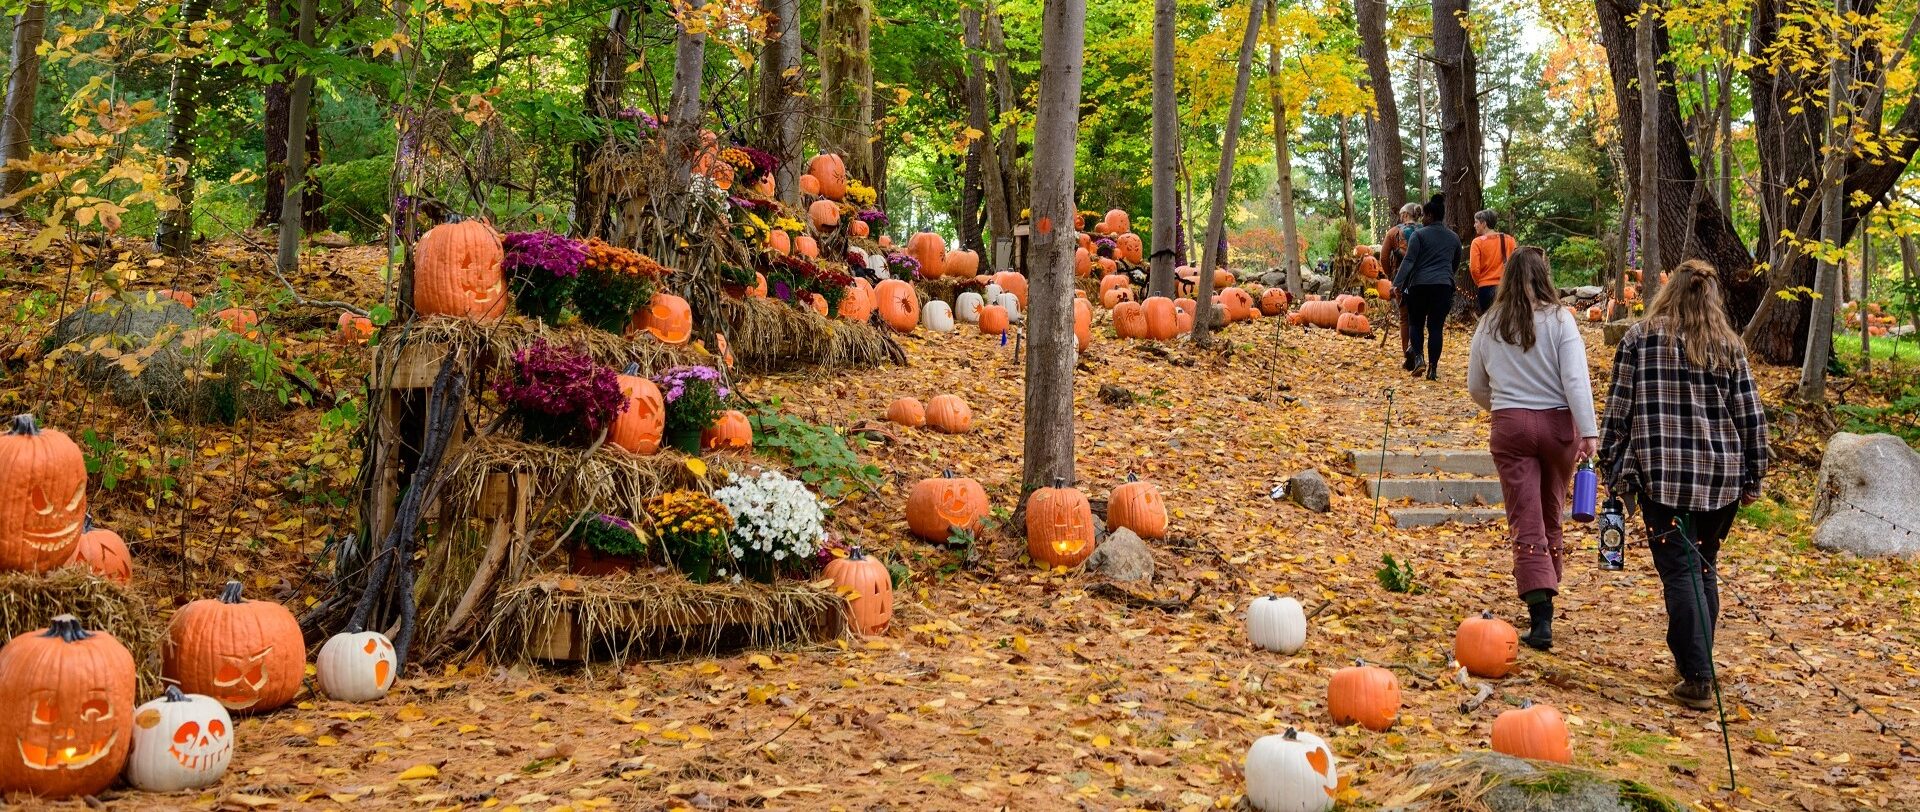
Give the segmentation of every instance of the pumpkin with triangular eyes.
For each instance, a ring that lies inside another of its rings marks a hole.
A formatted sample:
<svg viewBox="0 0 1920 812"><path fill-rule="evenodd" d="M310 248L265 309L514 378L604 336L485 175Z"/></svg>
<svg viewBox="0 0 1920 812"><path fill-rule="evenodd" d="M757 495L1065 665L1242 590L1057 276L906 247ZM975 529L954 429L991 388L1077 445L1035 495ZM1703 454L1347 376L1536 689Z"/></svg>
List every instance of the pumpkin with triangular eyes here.
<svg viewBox="0 0 1920 812"><path fill-rule="evenodd" d="M13 417L6 431L0 434L0 570L47 571L65 565L72 557L83 528L87 505L85 460L78 446L61 431L40 428L30 413Z"/></svg>
<svg viewBox="0 0 1920 812"><path fill-rule="evenodd" d="M232 719L226 708L212 697L181 692L177 686L168 686L162 696L142 705L134 711L132 746L126 769L128 782L138 789L153 792L169 792L212 785L222 777L230 764L235 743Z"/></svg>
<svg viewBox="0 0 1920 812"><path fill-rule="evenodd" d="M663 398L656 384L648 378L640 375L637 364L632 364L617 378L627 407L617 416L609 431L608 441L619 447L635 454L647 455L658 452L664 429L665 407Z"/></svg>
<svg viewBox="0 0 1920 812"><path fill-rule="evenodd" d="M1068 486L1064 478L1055 477L1052 487L1036 489L1028 498L1026 523L1029 556L1033 561L1048 567L1076 567L1091 556L1097 545L1090 504L1083 493Z"/></svg>
<svg viewBox="0 0 1920 812"><path fill-rule="evenodd" d="M0 649L0 793L21 792L51 798L91 795L111 786L126 761L134 711L135 672L132 654L110 634L85 630L72 614L55 617L47 628L17 636Z"/></svg>
<svg viewBox="0 0 1920 812"><path fill-rule="evenodd" d="M1324 812L1333 809L1338 786L1338 779L1334 756L1324 740L1310 733L1288 727L1283 734L1260 737L1248 750L1244 764L1246 783L1246 801L1251 808L1260 812Z"/></svg>
<svg viewBox="0 0 1920 812"><path fill-rule="evenodd" d="M378 699L386 695L396 681L399 668L395 648L385 635L372 631L337 633L323 645L316 658L316 675L321 688L331 699L352 702L364 702Z"/></svg>
<svg viewBox="0 0 1920 812"><path fill-rule="evenodd" d="M445 315L496 321L506 310L506 285L502 270L504 254L500 236L487 223L477 220L437 225L420 238L414 248L414 307L421 315Z"/></svg>
<svg viewBox="0 0 1920 812"><path fill-rule="evenodd" d="M288 704L299 691L305 670L305 644L298 622L286 608L275 602L246 600L242 596L242 584L229 581L218 598L193 601L176 612L163 642L162 678L188 692L213 696L231 711L238 713L260 713Z"/></svg>

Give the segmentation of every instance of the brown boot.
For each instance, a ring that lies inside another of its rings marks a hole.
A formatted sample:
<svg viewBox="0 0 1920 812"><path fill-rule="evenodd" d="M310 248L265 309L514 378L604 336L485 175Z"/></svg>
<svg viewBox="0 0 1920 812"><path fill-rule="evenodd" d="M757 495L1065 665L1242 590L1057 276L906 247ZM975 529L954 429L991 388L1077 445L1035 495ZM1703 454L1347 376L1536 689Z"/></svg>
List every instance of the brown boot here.
<svg viewBox="0 0 1920 812"><path fill-rule="evenodd" d="M1686 680L1673 686L1669 693L1676 701L1685 706L1697 710L1712 710L1715 706L1714 688L1711 682Z"/></svg>

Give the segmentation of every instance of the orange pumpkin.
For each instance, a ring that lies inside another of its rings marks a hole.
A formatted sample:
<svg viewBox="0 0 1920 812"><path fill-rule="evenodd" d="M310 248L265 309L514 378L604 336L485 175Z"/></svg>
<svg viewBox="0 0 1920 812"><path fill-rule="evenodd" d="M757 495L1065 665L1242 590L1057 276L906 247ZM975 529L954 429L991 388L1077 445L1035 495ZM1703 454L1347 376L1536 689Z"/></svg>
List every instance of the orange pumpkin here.
<svg viewBox="0 0 1920 812"><path fill-rule="evenodd" d="M1177 334L1182 335L1190 333L1193 327L1194 319L1194 315L1190 312L1185 310L1181 310L1176 312L1176 330Z"/></svg>
<svg viewBox="0 0 1920 812"><path fill-rule="evenodd" d="M1505 711L1497 717L1492 727L1491 746L1493 751L1520 758L1566 763L1571 763L1570 745L1565 720L1553 705L1535 704L1529 700L1524 702L1521 708Z"/></svg>
<svg viewBox="0 0 1920 812"><path fill-rule="evenodd" d="M1096 260L1096 265L1102 275L1110 275L1116 273L1118 269L1118 265L1116 261L1112 259L1103 257Z"/></svg>
<svg viewBox="0 0 1920 812"><path fill-rule="evenodd" d="M1600 322L1604 320L1604 314L1601 306L1596 304L1588 308L1586 312L1586 317L1589 322Z"/></svg>
<svg viewBox="0 0 1920 812"><path fill-rule="evenodd" d="M855 285L846 288L837 312L843 318L856 323L866 323L875 309L875 304L871 284L862 278L858 278Z"/></svg>
<svg viewBox="0 0 1920 812"><path fill-rule="evenodd" d="M975 479L955 476L951 469L946 469L941 476L919 480L910 491L905 510L910 532L919 539L934 543L946 543L955 529L973 533L979 533L984 518L990 515L990 505L983 487Z"/></svg>
<svg viewBox="0 0 1920 812"><path fill-rule="evenodd" d="M414 307L422 315L442 315L489 320L497 319L505 312L507 292L501 266L504 256L500 237L491 226L478 219L437 225L418 240L414 252Z"/></svg>
<svg viewBox="0 0 1920 812"><path fill-rule="evenodd" d="M1253 318L1256 311L1254 302L1251 295L1244 289L1236 287L1228 287L1220 291L1220 304L1226 311L1229 321L1243 321Z"/></svg>
<svg viewBox="0 0 1920 812"><path fill-rule="evenodd" d="M1456 661L1473 675L1489 679L1505 677L1514 668L1518 651L1518 634L1515 628L1504 620L1497 618L1489 611L1483 611L1480 615L1467 618L1456 631L1454 652Z"/></svg>
<svg viewBox="0 0 1920 812"><path fill-rule="evenodd" d="M1145 539L1160 539L1165 537L1168 523L1167 510L1162 496L1152 483L1139 480L1134 474L1128 473L1127 482L1113 489L1108 504L1107 524L1109 528L1125 527Z"/></svg>
<svg viewBox="0 0 1920 812"><path fill-rule="evenodd" d="M43 572L65 565L72 557L82 532L87 509L85 460L78 446L61 431L40 428L31 414L14 416L5 433L0 435L0 570Z"/></svg>
<svg viewBox="0 0 1920 812"><path fill-rule="evenodd" d="M890 250L894 248L895 244L894 240L888 235L881 235L877 240L878 246L884 250Z"/></svg>
<svg viewBox="0 0 1920 812"><path fill-rule="evenodd" d="M816 240L810 235L803 234L796 237L794 241L796 250L803 256L812 259L820 258L820 249Z"/></svg>
<svg viewBox="0 0 1920 812"><path fill-rule="evenodd" d="M1091 323L1092 313L1091 306L1083 296L1075 298L1073 302L1074 324L1077 351L1085 352L1091 344Z"/></svg>
<svg viewBox="0 0 1920 812"><path fill-rule="evenodd" d="M957 396L948 394L934 396L930 401L927 410L927 425L939 432L953 434L964 433L969 430L971 423L971 411L966 402Z"/></svg>
<svg viewBox="0 0 1920 812"><path fill-rule="evenodd" d="M828 232L837 227L840 221L840 210L837 204L829 200L815 200L808 208L808 214L814 228L819 231Z"/></svg>
<svg viewBox="0 0 1920 812"><path fill-rule="evenodd" d="M818 180L818 194L836 201L843 199L847 191L848 177L844 162L840 155L832 153L821 153L812 158L808 165L808 172Z"/></svg>
<svg viewBox="0 0 1920 812"><path fill-rule="evenodd" d="M1108 291L1117 288L1131 288L1130 280L1126 275L1114 273L1103 276L1100 281L1098 292L1103 299Z"/></svg>
<svg viewBox="0 0 1920 812"><path fill-rule="evenodd" d="M132 654L109 633L86 631L72 614L56 616L47 628L20 634L0 649L0 695L7 698L4 715L0 715L0 734L8 745L0 749L0 792L29 794L47 799L92 795L114 785L128 758L134 723L136 674Z"/></svg>
<svg viewBox="0 0 1920 812"><path fill-rule="evenodd" d="M1170 298L1155 296L1146 298L1140 307L1146 322L1145 337L1157 340L1170 340L1177 336L1177 319L1178 309Z"/></svg>
<svg viewBox="0 0 1920 812"><path fill-rule="evenodd" d="M617 417L609 429L607 441L618 447L635 454L648 455L658 451L663 434L666 411L664 399L656 384L648 378L638 374L638 367L635 363L617 378L626 407Z"/></svg>
<svg viewBox="0 0 1920 812"><path fill-rule="evenodd" d="M1007 331L1010 325L1010 319L1006 308L998 305L983 305L978 310L978 326L981 333L985 335L1001 336Z"/></svg>
<svg viewBox="0 0 1920 812"><path fill-rule="evenodd" d="M945 259L945 275L956 278L969 279L977 274L980 266L980 259L978 253L970 250L956 250L947 253Z"/></svg>
<svg viewBox="0 0 1920 812"><path fill-rule="evenodd" d="M1173 300L1177 309L1191 317L1197 314L1197 303L1194 299L1187 297L1180 297Z"/></svg>
<svg viewBox="0 0 1920 812"><path fill-rule="evenodd" d="M1112 323L1117 336L1124 339L1146 338L1149 334L1149 325L1143 306L1136 302L1126 300L1116 302L1112 307ZM1109 293L1130 295L1130 291L1116 290Z"/></svg>
<svg viewBox="0 0 1920 812"><path fill-rule="evenodd" d="M771 199L777 195L776 180L772 172L763 174L751 187L762 197Z"/></svg>
<svg viewBox="0 0 1920 812"><path fill-rule="evenodd" d="M870 232L870 226L865 220L855 219L848 223L849 234L853 237L858 238L865 238L869 236Z"/></svg>
<svg viewBox="0 0 1920 812"><path fill-rule="evenodd" d="M821 188L819 179L810 173L801 175L798 182L801 190L804 194L816 196L820 194Z"/></svg>
<svg viewBox="0 0 1920 812"><path fill-rule="evenodd" d="M805 303L818 314L826 317L829 313L829 308L827 302L824 297L816 293L807 293Z"/></svg>
<svg viewBox="0 0 1920 812"><path fill-rule="evenodd" d="M1338 317L1336 323L1336 330L1345 336L1363 337L1372 335L1369 319L1365 316L1349 313L1341 313Z"/></svg>
<svg viewBox="0 0 1920 812"><path fill-rule="evenodd" d="M711 426L702 431L700 445L703 450L745 449L753 446L753 436L750 422L745 414L737 410L730 410L721 411Z"/></svg>
<svg viewBox="0 0 1920 812"><path fill-rule="evenodd" d="M768 291L768 284L764 274L756 272L756 285L748 291L749 298L766 298Z"/></svg>
<svg viewBox="0 0 1920 812"><path fill-rule="evenodd" d="M790 235L785 231L778 228L769 230L768 241L768 249L779 255L789 255L792 251L792 241Z"/></svg>
<svg viewBox="0 0 1920 812"><path fill-rule="evenodd" d="M1327 705L1329 714L1335 723L1343 725L1357 723L1371 730L1384 731L1392 727L1401 709L1401 692L1395 676L1390 670L1356 661L1354 666L1341 669L1332 676L1327 688Z"/></svg>
<svg viewBox="0 0 1920 812"><path fill-rule="evenodd" d="M257 713L272 710L290 702L300 689L305 669L305 643L298 623L287 609L276 602L244 600L240 582L229 581L218 598L195 600L175 612L163 644L163 677L186 692L209 695L235 713Z"/></svg>
<svg viewBox="0 0 1920 812"><path fill-rule="evenodd" d="M1130 287L1112 288L1102 295L1101 300L1104 307L1112 309L1123 303L1133 302L1133 292Z"/></svg>
<svg viewBox="0 0 1920 812"><path fill-rule="evenodd" d="M1120 259L1135 265L1143 264L1144 254L1144 247L1141 238L1136 234L1130 232L1121 234L1116 240L1116 253Z"/></svg>
<svg viewBox="0 0 1920 812"><path fill-rule="evenodd" d="M1055 477L1052 487L1036 489L1028 499L1026 523L1029 556L1036 562L1048 566L1075 567L1085 561L1093 552L1096 546L1091 507L1086 497L1076 489L1067 486L1064 478Z"/></svg>
<svg viewBox="0 0 1920 812"><path fill-rule="evenodd" d="M919 232L910 237L907 246L906 252L920 263L920 276L925 279L935 279L945 275L946 248L943 238L933 232Z"/></svg>
<svg viewBox="0 0 1920 812"><path fill-rule="evenodd" d="M1640 291L1639 285L1635 284L1625 286L1622 297L1622 300L1630 303L1638 300Z"/></svg>
<svg viewBox="0 0 1920 812"><path fill-rule="evenodd" d="M130 552L123 539L113 531L93 526L90 515L85 521L84 528L76 545L71 563L84 566L102 578L122 584L130 583L132 575L132 560Z"/></svg>
<svg viewBox="0 0 1920 812"><path fill-rule="evenodd" d="M250 340L257 339L260 335L258 328L260 317L258 311L247 308L229 307L216 312L215 316L228 331Z"/></svg>
<svg viewBox="0 0 1920 812"><path fill-rule="evenodd" d="M1358 268L1359 276L1368 281L1373 281L1380 278L1382 270L1379 260L1370 255L1361 259Z"/></svg>
<svg viewBox="0 0 1920 812"><path fill-rule="evenodd" d="M1091 276L1093 267L1092 256L1086 247L1075 248L1075 277L1086 278Z"/></svg>
<svg viewBox="0 0 1920 812"><path fill-rule="evenodd" d="M1357 258L1366 258L1373 256L1373 250L1371 246L1366 244L1355 245L1353 255Z"/></svg>
<svg viewBox="0 0 1920 812"><path fill-rule="evenodd" d="M1339 316L1343 314L1335 303L1326 301L1309 301L1302 304L1298 312L1304 322L1309 325L1326 329L1333 329L1337 327Z"/></svg>
<svg viewBox="0 0 1920 812"><path fill-rule="evenodd" d="M1276 287L1265 290L1262 294L1259 301L1259 309L1265 316L1276 316L1286 312L1288 304L1288 294L1286 290Z"/></svg>
<svg viewBox="0 0 1920 812"><path fill-rule="evenodd" d="M336 340L343 345L365 344L374 335L374 326L368 317L346 312L342 312L337 320Z"/></svg>
<svg viewBox="0 0 1920 812"><path fill-rule="evenodd" d="M926 424L926 412L924 406L917 398L909 397L902 397L893 401L889 406L886 413L886 418L890 421L911 428L918 428Z"/></svg>
<svg viewBox="0 0 1920 812"><path fill-rule="evenodd" d="M850 594L849 601L854 627L861 634L877 634L886 630L893 615L893 597L890 571L879 560L867 557L862 547L853 546L845 559L833 559L823 570L823 576L832 581L838 589Z"/></svg>
<svg viewBox="0 0 1920 812"><path fill-rule="evenodd" d="M1232 286L1237 282L1235 275L1229 270L1222 268L1216 268L1212 275L1212 285L1217 290L1223 290Z"/></svg>
<svg viewBox="0 0 1920 812"><path fill-rule="evenodd" d="M1382 278L1374 282L1374 288L1378 296L1382 299L1391 299L1394 294L1394 287L1391 279Z"/></svg>
<svg viewBox="0 0 1920 812"><path fill-rule="evenodd" d="M920 309L918 294L913 285L903 280L889 279L879 283L875 288L876 305L882 320L894 331L902 333L911 333L919 323Z"/></svg>
<svg viewBox="0 0 1920 812"><path fill-rule="evenodd" d="M1109 233L1122 234L1131 230L1130 217L1124 210L1116 208L1106 212L1102 222L1107 228Z"/></svg>
<svg viewBox="0 0 1920 812"><path fill-rule="evenodd" d="M1002 290L1014 294L1021 308L1026 308L1028 303L1029 284L1026 276L1014 271L1002 271L992 275L991 282L1000 286Z"/></svg>
<svg viewBox="0 0 1920 812"><path fill-rule="evenodd" d="M1343 313L1364 314L1366 307L1366 301L1363 297L1347 294L1343 294L1333 299L1336 305Z"/></svg>
<svg viewBox="0 0 1920 812"><path fill-rule="evenodd" d="M691 337L692 315L689 303L682 297L662 291L655 293L650 303L635 315L634 326L645 331L661 342L676 346L685 344Z"/></svg>

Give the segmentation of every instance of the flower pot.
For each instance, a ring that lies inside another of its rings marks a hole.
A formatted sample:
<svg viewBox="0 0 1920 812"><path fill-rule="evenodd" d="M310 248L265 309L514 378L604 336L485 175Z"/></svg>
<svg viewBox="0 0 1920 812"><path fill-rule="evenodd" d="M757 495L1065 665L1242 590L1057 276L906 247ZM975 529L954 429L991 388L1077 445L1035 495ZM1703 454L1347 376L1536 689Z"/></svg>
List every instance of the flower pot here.
<svg viewBox="0 0 1920 812"><path fill-rule="evenodd" d="M766 584L772 584L777 574L777 563L767 556L763 555L754 555L741 560L739 564L743 577L756 582Z"/></svg>
<svg viewBox="0 0 1920 812"><path fill-rule="evenodd" d="M674 567L694 583L705 584L712 580L713 562L710 557L680 556L673 558Z"/></svg>
<svg viewBox="0 0 1920 812"><path fill-rule="evenodd" d="M620 575L634 570L641 564L635 556L606 554L595 550L588 544L576 542L569 546L569 571L577 575L592 576Z"/></svg>
<svg viewBox="0 0 1920 812"><path fill-rule="evenodd" d="M702 432L698 429L670 432L667 436L668 444L675 449L689 456L696 456L700 453Z"/></svg>

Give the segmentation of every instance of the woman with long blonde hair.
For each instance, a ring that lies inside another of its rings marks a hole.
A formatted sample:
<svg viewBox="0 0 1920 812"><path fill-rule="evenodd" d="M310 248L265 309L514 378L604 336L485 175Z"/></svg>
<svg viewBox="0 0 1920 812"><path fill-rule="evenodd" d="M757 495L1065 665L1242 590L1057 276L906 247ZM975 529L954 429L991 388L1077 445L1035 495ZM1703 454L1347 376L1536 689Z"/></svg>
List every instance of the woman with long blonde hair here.
<svg viewBox="0 0 1920 812"><path fill-rule="evenodd" d="M1680 680L1669 692L1678 702L1696 709L1712 708L1717 690L1712 663L1713 637L1720 605L1716 579L1717 555L1740 506L1758 498L1768 462L1767 423L1740 337L1727 318L1717 270L1697 258L1678 265L1650 303L1643 320L1629 328L1619 345L1603 425L1600 460L1611 493L1636 497L1648 532L1650 554L1662 581L1668 624L1667 639Z"/></svg>

